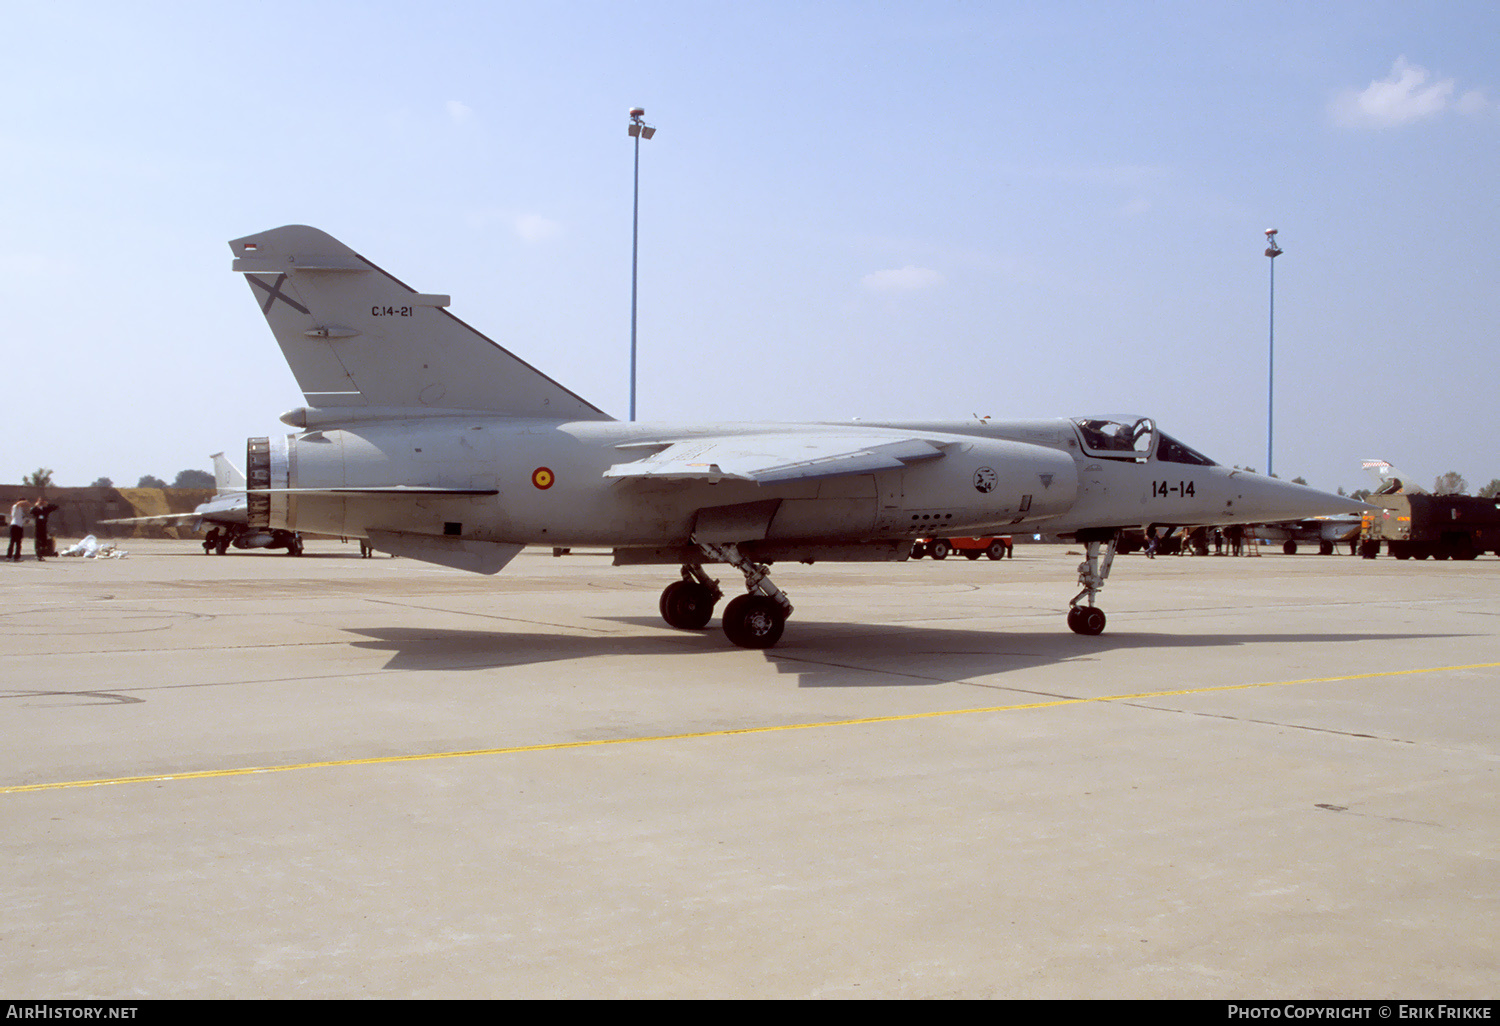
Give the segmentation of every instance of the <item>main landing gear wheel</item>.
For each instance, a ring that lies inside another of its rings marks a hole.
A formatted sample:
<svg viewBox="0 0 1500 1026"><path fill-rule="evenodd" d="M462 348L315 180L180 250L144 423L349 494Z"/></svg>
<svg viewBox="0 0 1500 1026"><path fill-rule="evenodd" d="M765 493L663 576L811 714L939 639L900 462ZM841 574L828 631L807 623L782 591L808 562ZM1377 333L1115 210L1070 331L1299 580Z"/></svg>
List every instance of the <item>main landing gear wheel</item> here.
<svg viewBox="0 0 1500 1026"><path fill-rule="evenodd" d="M695 582L683 580L668 585L662 593L659 606L663 618L671 627L687 630L700 630L707 626L712 617L716 598L709 588Z"/></svg>
<svg viewBox="0 0 1500 1026"><path fill-rule="evenodd" d="M725 634L732 643L742 648L763 649L773 646L782 636L787 618L794 610L786 595L769 579L769 567L755 562L744 555L736 544L706 541L693 534L689 539L709 558L727 563L744 574L748 593L729 602L721 616ZM689 566L684 572L692 572Z"/></svg>
<svg viewBox="0 0 1500 1026"><path fill-rule="evenodd" d="M722 618L725 633L731 642L742 648L763 649L775 645L782 635L786 621L786 615L778 603L765 595L747 594L734 599L725 607Z"/></svg>
<svg viewBox="0 0 1500 1026"><path fill-rule="evenodd" d="M1093 606L1076 606L1069 609L1067 616L1067 622L1070 629L1081 635L1100 635L1106 627L1106 616L1103 610Z"/></svg>

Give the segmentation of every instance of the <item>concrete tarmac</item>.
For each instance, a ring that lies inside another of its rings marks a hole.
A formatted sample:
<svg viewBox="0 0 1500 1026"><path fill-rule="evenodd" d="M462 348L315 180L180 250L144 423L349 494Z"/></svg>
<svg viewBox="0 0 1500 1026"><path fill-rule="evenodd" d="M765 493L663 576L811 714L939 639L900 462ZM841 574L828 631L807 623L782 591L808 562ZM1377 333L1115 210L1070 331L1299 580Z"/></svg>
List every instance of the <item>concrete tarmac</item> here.
<svg viewBox="0 0 1500 1026"><path fill-rule="evenodd" d="M1495 998L1500 957L1500 606L1500 559L1436 563L1275 554L1257 558L1121 557L1100 602L1111 618L1104 636L1075 637L1063 623L1079 549L1018 545L1015 560L778 567L775 577L797 606L781 645L767 653L738 650L719 631L673 631L656 614L671 568L611 568L606 555L527 552L492 579L385 557L360 560L352 543L312 542L301 559L270 552L205 557L192 542L125 542L129 558L0 564L0 992L15 998L481 997Z"/></svg>

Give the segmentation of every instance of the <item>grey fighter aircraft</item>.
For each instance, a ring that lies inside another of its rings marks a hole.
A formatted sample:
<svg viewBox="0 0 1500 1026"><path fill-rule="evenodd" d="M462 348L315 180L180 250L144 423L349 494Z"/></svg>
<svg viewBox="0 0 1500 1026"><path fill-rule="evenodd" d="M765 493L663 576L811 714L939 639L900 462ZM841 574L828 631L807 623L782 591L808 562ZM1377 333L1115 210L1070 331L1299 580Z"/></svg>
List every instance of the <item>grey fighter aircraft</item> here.
<svg viewBox="0 0 1500 1026"><path fill-rule="evenodd" d="M295 431L248 440L249 528L363 537L380 550L480 573L496 573L526 546L613 548L616 565L678 564L681 576L662 592L659 610L669 626L692 630L706 627L723 592L704 566L724 562L744 574L746 593L728 601L721 616L727 638L743 648L766 648L778 642L793 606L768 573L774 561L892 561L905 559L916 537L1043 531L1075 538L1087 549L1066 621L1077 634L1100 634L1106 621L1095 600L1109 573L1120 529L1153 525L1257 523L1360 510L1360 502L1224 467L1160 431L1150 418L1113 416L1039 421L942 423L670 424L619 422L448 313L449 296L418 293L331 236L307 226L285 226L232 241L235 271L243 273L308 403L280 418Z"/></svg>

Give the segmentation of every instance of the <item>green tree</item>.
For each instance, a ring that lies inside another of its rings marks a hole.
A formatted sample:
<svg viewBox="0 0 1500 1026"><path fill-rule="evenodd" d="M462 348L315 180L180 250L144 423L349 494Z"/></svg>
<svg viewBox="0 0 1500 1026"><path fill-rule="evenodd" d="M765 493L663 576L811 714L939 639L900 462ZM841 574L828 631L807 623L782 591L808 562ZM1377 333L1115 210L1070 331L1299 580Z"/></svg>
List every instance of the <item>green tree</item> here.
<svg viewBox="0 0 1500 1026"><path fill-rule="evenodd" d="M40 468L22 478L22 484L30 488L45 489L53 484L53 470L49 468Z"/></svg>
<svg viewBox="0 0 1500 1026"><path fill-rule="evenodd" d="M1456 495L1465 494L1468 486L1462 475L1455 471L1450 471L1435 478L1433 492L1439 495Z"/></svg>
<svg viewBox="0 0 1500 1026"><path fill-rule="evenodd" d="M1479 497L1492 498L1500 498L1500 478L1493 479L1489 484L1485 485L1478 493Z"/></svg>
<svg viewBox="0 0 1500 1026"><path fill-rule="evenodd" d="M95 480L90 487L94 487L97 488L102 487L106 488L113 487L112 479L106 476L104 476Z"/></svg>
<svg viewBox="0 0 1500 1026"><path fill-rule="evenodd" d="M178 473L172 485L175 488L214 488L216 483L213 474L199 469L184 469Z"/></svg>
<svg viewBox="0 0 1500 1026"><path fill-rule="evenodd" d="M164 488L168 487L166 481L149 474L141 477L135 487L142 488Z"/></svg>

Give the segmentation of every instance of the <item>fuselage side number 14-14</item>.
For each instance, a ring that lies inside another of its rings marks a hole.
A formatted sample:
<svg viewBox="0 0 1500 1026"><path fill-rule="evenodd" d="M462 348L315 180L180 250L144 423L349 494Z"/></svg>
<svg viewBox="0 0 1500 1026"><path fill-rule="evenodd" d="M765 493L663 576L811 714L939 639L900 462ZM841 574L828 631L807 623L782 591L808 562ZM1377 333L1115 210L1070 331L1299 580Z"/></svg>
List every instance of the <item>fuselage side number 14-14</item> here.
<svg viewBox="0 0 1500 1026"><path fill-rule="evenodd" d="M1194 481L1180 481L1172 485L1168 481L1152 481L1152 498L1167 497L1193 497L1195 493Z"/></svg>

